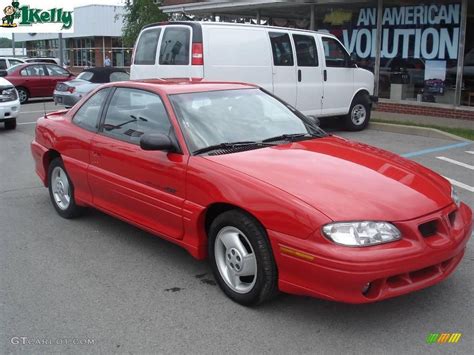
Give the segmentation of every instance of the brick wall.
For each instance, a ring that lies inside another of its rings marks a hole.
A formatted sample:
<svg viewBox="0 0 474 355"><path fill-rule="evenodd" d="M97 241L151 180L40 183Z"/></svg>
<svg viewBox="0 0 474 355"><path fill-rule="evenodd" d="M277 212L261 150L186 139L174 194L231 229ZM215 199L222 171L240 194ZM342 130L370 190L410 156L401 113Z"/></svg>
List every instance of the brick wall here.
<svg viewBox="0 0 474 355"><path fill-rule="evenodd" d="M389 112L405 114L428 116L441 117L466 120L472 120L474 123L474 110L468 108L464 109L462 107L452 108L444 108L435 106L423 105L414 105L397 103L393 103L382 101L377 104L375 110L381 112Z"/></svg>

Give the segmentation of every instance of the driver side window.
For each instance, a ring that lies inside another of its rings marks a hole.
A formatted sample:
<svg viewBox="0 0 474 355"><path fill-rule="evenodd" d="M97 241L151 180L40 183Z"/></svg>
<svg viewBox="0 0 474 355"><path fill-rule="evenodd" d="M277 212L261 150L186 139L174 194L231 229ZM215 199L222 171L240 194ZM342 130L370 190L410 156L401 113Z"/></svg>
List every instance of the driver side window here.
<svg viewBox="0 0 474 355"><path fill-rule="evenodd" d="M322 37L322 39L327 67L346 67L350 60L350 58L347 52L341 44L336 40L332 38L328 37Z"/></svg>
<svg viewBox="0 0 474 355"><path fill-rule="evenodd" d="M109 105L102 128L102 133L113 138L136 144L139 144L140 138L144 133L161 133L167 135L171 135L172 127L163 103L160 97L153 93L137 89L123 88L117 88Z"/></svg>

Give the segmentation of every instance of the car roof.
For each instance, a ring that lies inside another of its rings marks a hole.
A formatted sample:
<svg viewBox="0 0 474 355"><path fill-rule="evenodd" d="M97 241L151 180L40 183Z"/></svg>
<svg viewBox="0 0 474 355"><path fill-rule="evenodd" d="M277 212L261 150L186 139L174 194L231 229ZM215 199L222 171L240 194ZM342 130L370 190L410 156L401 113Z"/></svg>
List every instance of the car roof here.
<svg viewBox="0 0 474 355"><path fill-rule="evenodd" d="M168 95L188 93L214 91L244 89L251 89L258 88L258 85L238 82L229 82L207 81L197 78L172 78L168 79L157 79L135 80L123 82L117 82L108 84L105 86L111 86L128 87L153 91L163 93Z"/></svg>

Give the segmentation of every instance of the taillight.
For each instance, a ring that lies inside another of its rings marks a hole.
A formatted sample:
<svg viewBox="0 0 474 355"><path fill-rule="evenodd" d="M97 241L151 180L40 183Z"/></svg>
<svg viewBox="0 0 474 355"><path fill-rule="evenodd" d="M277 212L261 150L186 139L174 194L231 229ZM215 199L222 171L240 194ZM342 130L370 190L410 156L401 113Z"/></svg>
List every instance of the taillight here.
<svg viewBox="0 0 474 355"><path fill-rule="evenodd" d="M192 65L202 65L204 64L203 55L203 44L201 43L193 43L192 48Z"/></svg>
<svg viewBox="0 0 474 355"><path fill-rule="evenodd" d="M69 87L68 86L67 91L72 94L73 92L74 94L75 88L76 87Z"/></svg>

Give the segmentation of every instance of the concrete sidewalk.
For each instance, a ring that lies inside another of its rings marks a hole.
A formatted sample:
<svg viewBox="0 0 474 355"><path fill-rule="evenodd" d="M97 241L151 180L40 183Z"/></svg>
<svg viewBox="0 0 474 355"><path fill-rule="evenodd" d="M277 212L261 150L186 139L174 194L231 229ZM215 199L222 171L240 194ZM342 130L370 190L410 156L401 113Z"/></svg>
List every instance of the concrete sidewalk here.
<svg viewBox="0 0 474 355"><path fill-rule="evenodd" d="M371 118L377 120L384 120L398 122L402 123L405 122L410 122L418 124L430 125L434 125L442 127L471 129L474 130L474 121L457 119L415 115L394 113L388 112L376 111L372 111Z"/></svg>

